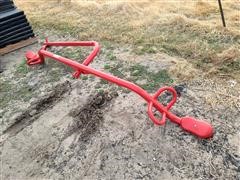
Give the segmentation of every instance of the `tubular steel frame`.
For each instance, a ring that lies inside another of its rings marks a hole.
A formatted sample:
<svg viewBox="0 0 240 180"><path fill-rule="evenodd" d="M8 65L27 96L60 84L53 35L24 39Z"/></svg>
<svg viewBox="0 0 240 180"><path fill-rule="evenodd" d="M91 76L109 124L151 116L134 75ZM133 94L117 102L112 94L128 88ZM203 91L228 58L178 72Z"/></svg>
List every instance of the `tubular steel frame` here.
<svg viewBox="0 0 240 180"><path fill-rule="evenodd" d="M91 74L126 88L136 93L146 100L148 104L148 114L153 123L157 125L164 125L167 118L173 122L180 125L183 129L201 138L209 138L213 136L213 129L211 125L205 121L201 121L191 117L179 117L169 111L172 106L173 106L177 99L177 93L175 89L171 87L163 87L158 90L153 96L146 91L140 87L133 83L95 69L88 66L98 53L100 49L100 47L98 43L94 41L87 41L65 42L49 42L46 38L46 41L38 52L38 54L36 54L31 51L26 52L27 64L30 65L40 64L44 63L44 58L47 57L55 60L65 64L71 67L76 71L72 74L74 78L78 78L82 74ZM51 52L47 51L47 48L53 46L93 46L94 48L90 55L84 60L82 64L67 58L54 54ZM158 97L165 91L169 91L172 95L172 99L169 104L165 106L158 102ZM154 115L152 109L153 107L162 114L162 119L157 119Z"/></svg>

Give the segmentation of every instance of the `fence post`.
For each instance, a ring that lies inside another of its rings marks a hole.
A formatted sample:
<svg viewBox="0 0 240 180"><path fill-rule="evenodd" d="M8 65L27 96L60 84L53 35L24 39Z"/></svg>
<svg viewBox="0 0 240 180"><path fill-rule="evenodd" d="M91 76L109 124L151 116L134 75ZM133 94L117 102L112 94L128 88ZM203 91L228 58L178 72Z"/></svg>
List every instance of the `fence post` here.
<svg viewBox="0 0 240 180"><path fill-rule="evenodd" d="M221 15L223 26L226 27L225 18L224 19L224 14L221 2L221 0L218 0L219 7Z"/></svg>

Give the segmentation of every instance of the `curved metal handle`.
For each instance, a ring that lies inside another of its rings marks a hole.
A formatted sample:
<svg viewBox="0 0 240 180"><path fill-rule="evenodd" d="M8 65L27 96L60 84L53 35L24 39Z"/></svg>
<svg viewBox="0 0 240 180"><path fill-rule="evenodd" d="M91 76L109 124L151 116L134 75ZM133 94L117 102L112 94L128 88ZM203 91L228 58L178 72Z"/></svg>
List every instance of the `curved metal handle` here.
<svg viewBox="0 0 240 180"><path fill-rule="evenodd" d="M153 97L156 101L160 95L165 91L169 91L172 95L172 100L169 102L167 106L165 106L167 110L168 110L173 106L177 99L177 93L175 89L171 87L163 87L159 89L153 96ZM153 102L149 102L148 107L148 111L147 111L150 118L154 123L158 125L162 125L165 124L166 120L166 113L164 112L162 112L162 119L160 120L156 118L153 114L152 109L153 106Z"/></svg>

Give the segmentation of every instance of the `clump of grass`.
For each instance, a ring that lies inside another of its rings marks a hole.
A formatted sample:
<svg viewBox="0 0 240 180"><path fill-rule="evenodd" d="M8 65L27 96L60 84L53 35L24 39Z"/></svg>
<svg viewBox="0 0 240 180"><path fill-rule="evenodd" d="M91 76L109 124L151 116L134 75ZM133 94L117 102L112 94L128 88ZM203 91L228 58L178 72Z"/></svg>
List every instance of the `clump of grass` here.
<svg viewBox="0 0 240 180"><path fill-rule="evenodd" d="M157 51L158 51L156 47L151 45L152 44L144 44L146 45L142 46L135 47L134 52L139 55L141 55L147 53L157 53Z"/></svg>
<svg viewBox="0 0 240 180"><path fill-rule="evenodd" d="M119 77L120 78L125 78L125 73L123 72L125 72L123 63L122 62L118 62L110 66L110 69L108 69L110 73L114 75L115 76Z"/></svg>
<svg viewBox="0 0 240 180"><path fill-rule="evenodd" d="M103 79L101 79L100 82L100 84L108 84L108 81Z"/></svg>
<svg viewBox="0 0 240 180"><path fill-rule="evenodd" d="M169 73L175 77L179 77L177 78L180 79L184 81L187 81L194 78L198 73L199 75L199 73L196 68L194 68L193 64L189 64L189 62L183 59L179 60L177 60L173 61L174 65L171 66L169 70Z"/></svg>
<svg viewBox="0 0 240 180"><path fill-rule="evenodd" d="M88 76L81 76L82 81L83 80L87 80L88 78Z"/></svg>
<svg viewBox="0 0 240 180"><path fill-rule="evenodd" d="M112 61L116 60L116 56L114 55L112 51L107 54L107 59Z"/></svg>
<svg viewBox="0 0 240 180"><path fill-rule="evenodd" d="M105 64L104 67L104 69L110 69L112 67L108 64Z"/></svg>
<svg viewBox="0 0 240 180"><path fill-rule="evenodd" d="M59 81L64 74L65 74L67 73L63 71L63 70L59 68L49 69L52 67L48 68L47 73L48 79L47 77L47 82L55 82Z"/></svg>
<svg viewBox="0 0 240 180"><path fill-rule="evenodd" d="M150 91L151 92L157 90L161 85L165 84L169 84L173 83L173 80L169 75L167 71L168 70L160 70L156 72L149 70L149 67L145 66L142 65L137 63L130 65L130 67L125 66L123 63L119 62L111 66L108 70L111 74L112 74L123 79L124 79L128 80L137 84L146 90ZM104 81L101 83L104 84Z"/></svg>
<svg viewBox="0 0 240 180"><path fill-rule="evenodd" d="M22 60L20 64L17 66L16 71L17 75L23 75L27 74L30 70L29 71L29 66L27 65L26 60Z"/></svg>
<svg viewBox="0 0 240 180"><path fill-rule="evenodd" d="M29 100L32 96L33 92L31 88L29 88L29 87L26 83L22 85L22 84L18 86L13 84L9 81L6 81L0 80L1 84L0 91L0 108L5 108L6 105L10 102L16 100L20 100L25 102Z"/></svg>
<svg viewBox="0 0 240 180"><path fill-rule="evenodd" d="M218 72L230 74L235 78L238 79L240 74L239 75L240 69L240 51L236 47L232 47L228 49L227 49L220 53L214 56L213 63L212 61L213 66L216 66L213 69L211 66L211 70L208 72L211 74L217 74Z"/></svg>
<svg viewBox="0 0 240 180"><path fill-rule="evenodd" d="M219 70L223 71L224 72L229 73L233 71L238 72L240 72L240 58L238 59L236 59L236 60L224 63L220 68L219 66Z"/></svg>
<svg viewBox="0 0 240 180"><path fill-rule="evenodd" d="M134 64L136 65L132 65L129 69L131 76L138 78L144 78L142 77L146 76L147 72L147 67L143 66L139 64Z"/></svg>
<svg viewBox="0 0 240 180"><path fill-rule="evenodd" d="M217 4L214 6L211 4L207 2L201 1L197 1L195 7L196 15L205 16L207 16L213 13L219 12L218 11Z"/></svg>
<svg viewBox="0 0 240 180"><path fill-rule="evenodd" d="M11 97L9 96L7 96L7 92L9 92L12 88L13 90L13 86L10 82L6 81L3 81L1 78L0 80L1 84L0 89L0 107L3 108L9 101Z"/></svg>
<svg viewBox="0 0 240 180"><path fill-rule="evenodd" d="M61 56L64 57L71 59L80 63L82 63L84 59L88 56L88 51L84 49L68 47L63 47L65 48L56 48L51 50L56 54ZM67 66L64 64L51 59L46 58L46 62L50 68L58 68L58 72L52 71L51 70L48 72L51 72L53 76L54 76L56 80L58 80L57 76L61 76L68 73L72 73L74 71L72 67L68 66Z"/></svg>
<svg viewBox="0 0 240 180"><path fill-rule="evenodd" d="M140 84L138 84L144 88L144 89L152 92L153 91L157 90L161 85L166 84L173 83L173 78L172 80L167 71L168 70L160 70L157 72L153 72L149 70L149 68L139 64L134 64L136 65L132 65L129 69L131 76L131 78L130 79L136 83L139 81L145 80L145 82Z"/></svg>

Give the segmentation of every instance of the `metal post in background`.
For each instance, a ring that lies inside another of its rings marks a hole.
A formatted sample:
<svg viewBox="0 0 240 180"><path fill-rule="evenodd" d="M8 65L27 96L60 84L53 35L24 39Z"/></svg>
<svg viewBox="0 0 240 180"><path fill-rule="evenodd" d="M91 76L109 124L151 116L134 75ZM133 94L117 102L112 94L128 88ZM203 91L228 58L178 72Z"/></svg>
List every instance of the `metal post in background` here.
<svg viewBox="0 0 240 180"><path fill-rule="evenodd" d="M224 19L224 14L221 2L221 0L218 0L219 7L221 15L223 26L226 27L225 18Z"/></svg>

